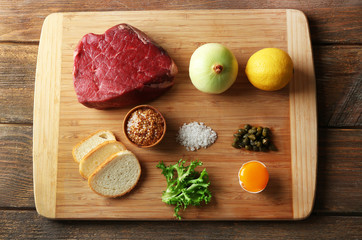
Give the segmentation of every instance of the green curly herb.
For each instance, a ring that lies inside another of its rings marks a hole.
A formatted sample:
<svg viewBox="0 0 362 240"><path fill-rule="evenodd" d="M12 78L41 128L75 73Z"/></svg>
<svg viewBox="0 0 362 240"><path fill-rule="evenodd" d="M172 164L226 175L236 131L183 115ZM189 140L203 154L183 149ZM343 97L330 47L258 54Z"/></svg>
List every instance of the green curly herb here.
<svg viewBox="0 0 362 240"><path fill-rule="evenodd" d="M205 168L201 173L194 170L203 163L197 160L192 161L188 167L183 165L187 162L181 159L175 164L167 167L162 161L156 166L162 170L162 174L166 177L167 185L166 189L162 195L162 201L170 205L175 205L174 212L174 216L179 219L181 219L181 217L178 213L180 209L185 210L189 205L196 206L200 206L204 200L205 204L209 203L211 199L211 193L208 188L210 184L207 172Z"/></svg>

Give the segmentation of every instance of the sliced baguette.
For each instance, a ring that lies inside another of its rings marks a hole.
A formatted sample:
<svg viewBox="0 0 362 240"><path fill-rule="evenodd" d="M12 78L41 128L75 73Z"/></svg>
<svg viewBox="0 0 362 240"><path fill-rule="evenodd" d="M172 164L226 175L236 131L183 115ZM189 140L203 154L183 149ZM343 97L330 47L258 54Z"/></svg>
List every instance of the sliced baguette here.
<svg viewBox="0 0 362 240"><path fill-rule="evenodd" d="M117 140L116 139L113 133L107 130L101 130L92 134L86 138L84 139L74 147L72 152L74 160L79 163L83 157L100 144L106 141L115 140Z"/></svg>
<svg viewBox="0 0 362 240"><path fill-rule="evenodd" d="M123 195L127 193L133 189L136 185L140 177L141 173L141 168L138 160L134 154L128 150L124 150L115 154L111 156L96 169L91 175L88 179L88 183L91 189L96 193L102 196L109 197L118 197Z"/></svg>
<svg viewBox="0 0 362 240"><path fill-rule="evenodd" d="M98 166L102 164L107 158L116 153L123 150L126 150L126 148L122 143L115 140L110 140L112 141L107 141L100 144L94 148L87 154L82 158L79 164L79 171L82 176L86 179L98 168Z"/></svg>

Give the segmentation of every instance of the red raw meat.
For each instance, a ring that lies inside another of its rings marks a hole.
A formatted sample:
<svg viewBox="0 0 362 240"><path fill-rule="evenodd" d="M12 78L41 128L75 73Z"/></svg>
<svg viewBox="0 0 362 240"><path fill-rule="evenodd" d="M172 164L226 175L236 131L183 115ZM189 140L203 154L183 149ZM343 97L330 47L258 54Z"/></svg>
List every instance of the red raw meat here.
<svg viewBox="0 0 362 240"><path fill-rule="evenodd" d="M99 109L116 108L139 104L155 99L172 87L174 77L178 72L177 67L165 50L159 46L141 31L127 24L120 24L109 29L103 34L99 35L91 33L85 35L78 44L74 53L74 62L73 77L75 89L79 102L88 107Z"/></svg>

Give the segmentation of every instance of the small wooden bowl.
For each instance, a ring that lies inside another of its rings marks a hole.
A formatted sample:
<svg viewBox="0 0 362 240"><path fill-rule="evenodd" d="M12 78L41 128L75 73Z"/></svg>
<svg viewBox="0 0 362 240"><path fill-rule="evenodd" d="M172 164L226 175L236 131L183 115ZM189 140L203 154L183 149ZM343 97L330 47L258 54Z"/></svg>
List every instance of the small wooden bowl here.
<svg viewBox="0 0 362 240"><path fill-rule="evenodd" d="M158 144L162 140L165 135L166 131L166 122L164 117L157 109L152 106L148 105L138 105L130 110L126 115L124 118L123 125L123 131L128 141L134 145L140 148L149 148L154 146ZM133 112L139 109L143 109L141 108L146 108L151 109L157 113L162 119L164 124L163 127L163 132L160 138L154 143L150 145L139 145L133 142L129 137L127 131L127 125L129 118Z"/></svg>

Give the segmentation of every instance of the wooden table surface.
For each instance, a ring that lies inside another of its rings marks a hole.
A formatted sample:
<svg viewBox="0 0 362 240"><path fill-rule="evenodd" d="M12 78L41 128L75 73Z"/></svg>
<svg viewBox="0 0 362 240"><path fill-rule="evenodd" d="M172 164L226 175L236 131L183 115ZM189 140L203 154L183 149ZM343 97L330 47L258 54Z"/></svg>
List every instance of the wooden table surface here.
<svg viewBox="0 0 362 240"><path fill-rule="evenodd" d="M234 0L226 1L212 0L179 1L153 0L86 1L74 0L26 1L0 0L0 239L111 239L115 238L134 239L237 239L241 238L274 239L362 239L362 72L361 64L362 42L362 4L360 0L338 1L317 0L313 1L245 1ZM150 10L165 9L243 9L256 8L266 9L289 8L301 10L306 14L310 25L317 85L318 117L318 161L316 197L312 215L304 221L200 221L194 222L182 221L59 221L49 220L38 215L35 209L33 193L32 160L33 95L37 53L41 27L44 19L47 15L54 12L78 11Z"/></svg>

